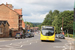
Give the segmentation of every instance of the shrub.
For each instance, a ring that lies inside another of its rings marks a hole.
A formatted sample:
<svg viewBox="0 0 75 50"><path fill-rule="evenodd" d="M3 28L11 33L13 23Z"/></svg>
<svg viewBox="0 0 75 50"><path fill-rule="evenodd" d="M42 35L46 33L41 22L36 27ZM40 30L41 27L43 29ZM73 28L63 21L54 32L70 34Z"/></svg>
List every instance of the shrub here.
<svg viewBox="0 0 75 50"><path fill-rule="evenodd" d="M73 37L73 34L68 34L70 33L66 34L65 33L65 37L69 37L67 36L72 37Z"/></svg>

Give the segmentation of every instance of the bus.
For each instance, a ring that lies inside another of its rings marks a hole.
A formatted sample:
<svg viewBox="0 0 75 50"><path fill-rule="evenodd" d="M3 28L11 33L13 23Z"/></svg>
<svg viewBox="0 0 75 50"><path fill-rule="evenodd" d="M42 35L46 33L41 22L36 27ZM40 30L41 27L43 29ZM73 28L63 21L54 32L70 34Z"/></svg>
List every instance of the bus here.
<svg viewBox="0 0 75 50"><path fill-rule="evenodd" d="M41 27L40 40L43 41L45 40L50 41L55 41L55 34L54 27L52 26L41 26Z"/></svg>

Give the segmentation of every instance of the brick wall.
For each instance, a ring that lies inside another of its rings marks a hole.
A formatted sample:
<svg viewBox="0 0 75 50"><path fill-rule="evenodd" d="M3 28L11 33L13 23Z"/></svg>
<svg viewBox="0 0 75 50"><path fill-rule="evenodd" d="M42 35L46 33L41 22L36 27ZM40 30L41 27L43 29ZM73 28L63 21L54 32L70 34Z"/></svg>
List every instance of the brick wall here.
<svg viewBox="0 0 75 50"><path fill-rule="evenodd" d="M4 37L9 37L9 27L7 23L6 24L4 28Z"/></svg>
<svg viewBox="0 0 75 50"><path fill-rule="evenodd" d="M0 28L2 28L2 33L4 34L0 34L0 37L9 37L9 27L7 23L6 23L5 27L4 25L0 25Z"/></svg>
<svg viewBox="0 0 75 50"><path fill-rule="evenodd" d="M0 37L3 37L4 29L4 25L2 24L1 23L0 27L2 30L2 34L0 34Z"/></svg>
<svg viewBox="0 0 75 50"><path fill-rule="evenodd" d="M18 23L19 25L18 21L19 17L18 18L19 15L15 12L9 8L4 5L0 5L0 20L7 20L10 26L9 25L9 29L14 28L14 29L18 29Z"/></svg>
<svg viewBox="0 0 75 50"><path fill-rule="evenodd" d="M15 37L16 33L18 33L18 31L13 31L12 33L12 37Z"/></svg>

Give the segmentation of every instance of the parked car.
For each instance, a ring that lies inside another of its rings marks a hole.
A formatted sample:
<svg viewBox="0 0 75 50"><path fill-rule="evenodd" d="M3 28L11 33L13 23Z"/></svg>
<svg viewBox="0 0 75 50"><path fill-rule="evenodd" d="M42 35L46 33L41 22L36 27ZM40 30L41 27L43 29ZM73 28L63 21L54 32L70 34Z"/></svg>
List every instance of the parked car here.
<svg viewBox="0 0 75 50"><path fill-rule="evenodd" d="M60 34L56 34L55 37L58 38Z"/></svg>
<svg viewBox="0 0 75 50"><path fill-rule="evenodd" d="M26 33L25 35L28 39L28 36L30 38L31 37L30 33Z"/></svg>
<svg viewBox="0 0 75 50"><path fill-rule="evenodd" d="M59 38L64 39L65 39L65 37L62 33L61 35L60 33Z"/></svg>
<svg viewBox="0 0 75 50"><path fill-rule="evenodd" d="M19 39L22 38L20 39L25 38L25 35L20 33L16 33L15 38L16 40L17 38Z"/></svg>
<svg viewBox="0 0 75 50"><path fill-rule="evenodd" d="M33 31L31 34L30 32L31 37L34 37Z"/></svg>

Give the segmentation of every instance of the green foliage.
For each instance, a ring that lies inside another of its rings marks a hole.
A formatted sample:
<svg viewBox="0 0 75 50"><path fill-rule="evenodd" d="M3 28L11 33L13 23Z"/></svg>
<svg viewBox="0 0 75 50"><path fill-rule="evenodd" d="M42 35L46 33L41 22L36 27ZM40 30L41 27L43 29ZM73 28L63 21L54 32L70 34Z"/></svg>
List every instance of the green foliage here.
<svg viewBox="0 0 75 50"><path fill-rule="evenodd" d="M33 27L36 27L42 23L31 23L35 26Z"/></svg>
<svg viewBox="0 0 75 50"><path fill-rule="evenodd" d="M69 37L68 36L72 38L73 38L73 34L68 34L70 33L66 34L65 33L65 37Z"/></svg>
<svg viewBox="0 0 75 50"><path fill-rule="evenodd" d="M51 9L48 14L46 16L42 24L37 27L40 27L40 29L42 25L46 25L55 26L55 33L60 33L62 25L62 17L63 19L63 28L64 32L65 30L69 30L69 34L70 32L72 34L71 30L73 30L73 23L74 11L67 11L69 10L61 12L57 11L59 10L54 10L53 13Z"/></svg>
<svg viewBox="0 0 75 50"><path fill-rule="evenodd" d="M34 27L34 25L33 24L29 22L26 22L24 23L30 25L30 27Z"/></svg>

